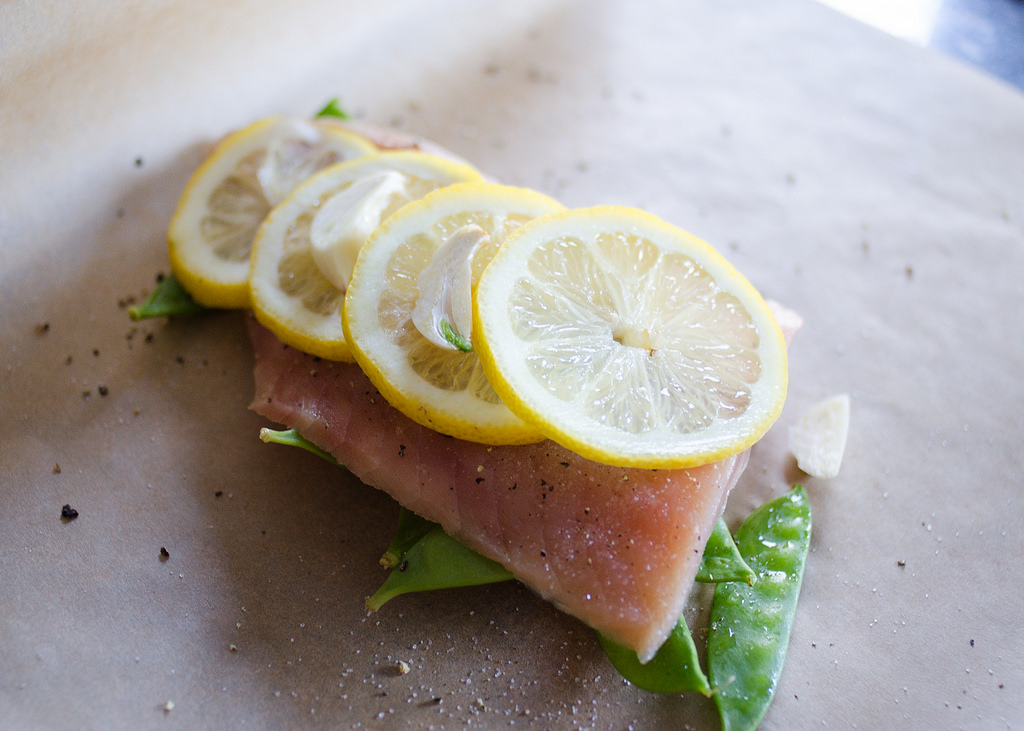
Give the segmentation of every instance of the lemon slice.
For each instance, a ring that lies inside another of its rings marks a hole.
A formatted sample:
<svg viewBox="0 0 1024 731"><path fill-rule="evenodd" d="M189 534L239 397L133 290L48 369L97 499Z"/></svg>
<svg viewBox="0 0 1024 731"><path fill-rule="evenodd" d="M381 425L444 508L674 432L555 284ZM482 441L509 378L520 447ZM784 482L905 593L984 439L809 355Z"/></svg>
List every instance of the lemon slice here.
<svg viewBox="0 0 1024 731"><path fill-rule="evenodd" d="M255 316L284 342L305 352L332 360L354 360L343 333L342 320L345 292L359 250L379 223L403 206L449 184L482 179L480 173L470 166L437 156L418 152L381 152L327 168L303 183L268 215L256 234L249 273L249 295Z"/></svg>
<svg viewBox="0 0 1024 731"><path fill-rule="evenodd" d="M345 334L362 369L390 403L419 424L454 437L493 445L537 442L544 436L510 412L500 401L482 371L472 345L471 287L507 235L532 219L564 208L557 202L535 191L487 183L463 183L435 192L401 210L376 230L360 253L346 297L344 317Z"/></svg>
<svg viewBox="0 0 1024 731"><path fill-rule="evenodd" d="M272 207L283 198L299 183L321 168L373 152L377 147L365 137L329 121L277 116L259 121L224 138L192 176L181 198L169 229L169 248L172 271L196 301L210 307L240 308L248 306L249 259L255 232Z"/></svg>
<svg viewBox="0 0 1024 731"><path fill-rule="evenodd" d="M777 417L783 404L787 383L787 358L782 332L764 301L748 281L708 244L649 214L625 207L603 207L558 213L529 222L511 235L484 271L474 294L474 334L476 348L488 379L508 407L553 440L589 459L614 465L649 468L687 467L719 460L753 445Z"/></svg>

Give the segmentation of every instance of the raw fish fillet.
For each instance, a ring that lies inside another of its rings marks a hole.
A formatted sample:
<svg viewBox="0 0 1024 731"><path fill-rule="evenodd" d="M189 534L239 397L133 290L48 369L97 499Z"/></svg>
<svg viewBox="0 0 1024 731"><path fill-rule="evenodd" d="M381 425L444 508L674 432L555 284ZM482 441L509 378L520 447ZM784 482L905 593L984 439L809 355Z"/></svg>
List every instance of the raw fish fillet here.
<svg viewBox="0 0 1024 731"><path fill-rule="evenodd" d="M527 446L490 447L452 438L418 425L390 406L355 364L321 361L285 345L250 317L250 332L255 354L255 396L251 408L268 419L298 430L305 438L331 453L363 482L386 492L407 508L440 525L450 535L481 554L501 563L519 580L562 609L617 642L635 650L643 661L653 656L681 616L708 537L749 458L746 452L716 463L690 469L649 470L614 467L589 461L549 441Z"/></svg>

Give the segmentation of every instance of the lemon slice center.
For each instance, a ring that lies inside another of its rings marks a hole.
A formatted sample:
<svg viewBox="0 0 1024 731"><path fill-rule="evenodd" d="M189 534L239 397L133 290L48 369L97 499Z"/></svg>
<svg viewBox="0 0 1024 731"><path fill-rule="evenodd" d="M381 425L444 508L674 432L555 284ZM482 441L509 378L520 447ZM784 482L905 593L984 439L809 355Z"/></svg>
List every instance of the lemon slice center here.
<svg viewBox="0 0 1024 731"><path fill-rule="evenodd" d="M480 225L468 224L459 228L435 251L417 279L418 296L412 314L412 321L417 330L430 342L440 348L467 352L471 350L473 262L478 251L491 240L489 235Z"/></svg>
<svg viewBox="0 0 1024 731"><path fill-rule="evenodd" d="M320 273L340 291L345 292L360 249L373 231L379 224L397 195L407 199L406 190L408 183L406 176L396 171L382 171L358 180L326 200L312 218L309 233L312 257Z"/></svg>
<svg viewBox="0 0 1024 731"><path fill-rule="evenodd" d="M538 250L530 266L539 278L522 287L511 302L514 327L526 345L527 362L537 381L551 394L582 409L594 422L628 433L666 432L686 435L702 431L714 421L742 416L750 402L750 389L760 373L756 331L742 305L693 259L680 253L659 253L641 237L599 237L588 243L563 240ZM634 265L617 269L626 276L607 277L608 265L630 249L643 251L630 259ZM592 272L594 279L551 276L551 272ZM564 377L569 369L580 375Z"/></svg>
<svg viewBox="0 0 1024 731"><path fill-rule="evenodd" d="M614 341L621 345L645 351L652 356L665 345L665 340L658 331L650 327L644 327L631 323L622 322L612 330L612 337Z"/></svg>

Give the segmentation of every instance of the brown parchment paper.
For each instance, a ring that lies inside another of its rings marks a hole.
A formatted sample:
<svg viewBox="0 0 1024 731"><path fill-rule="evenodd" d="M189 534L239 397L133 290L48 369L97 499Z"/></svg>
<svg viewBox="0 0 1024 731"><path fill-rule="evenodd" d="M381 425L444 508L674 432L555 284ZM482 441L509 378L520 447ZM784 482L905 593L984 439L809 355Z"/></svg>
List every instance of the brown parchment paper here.
<svg viewBox="0 0 1024 731"><path fill-rule="evenodd" d="M142 297L167 265L164 233L181 190L210 140L269 113L312 113L333 95L361 119L432 137L506 182L538 188L572 206L613 203L642 206L716 244L763 292L802 312L807 322L791 348L791 393L781 420L760 445L726 512L733 527L753 506L801 481L814 505L814 536L787 664L763 728L1024 728L1022 477L1024 314L1024 96L990 78L882 35L804 0L471 2L166 2L4 2L0 13L0 726L7 729L336 728L717 728L714 705L701 697L661 697L636 690L617 677L589 631L515 583L402 598L369 616L362 603L384 577L376 563L398 516L395 503L312 456L259 442L260 419L249 411L251 357L240 313L215 313L184 321L129 322L125 305ZM786 430L806 407L839 391L852 394L852 423L843 471L828 482L802 476L786 449ZM59 518L64 503L80 511L72 522Z"/></svg>

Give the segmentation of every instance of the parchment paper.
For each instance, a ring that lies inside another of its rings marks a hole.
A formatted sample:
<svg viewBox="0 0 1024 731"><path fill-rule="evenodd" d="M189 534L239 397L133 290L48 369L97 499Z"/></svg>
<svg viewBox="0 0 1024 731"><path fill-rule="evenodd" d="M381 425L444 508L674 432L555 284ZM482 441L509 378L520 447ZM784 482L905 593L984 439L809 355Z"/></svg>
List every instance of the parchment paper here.
<svg viewBox="0 0 1024 731"><path fill-rule="evenodd" d="M760 445L726 512L732 527L755 506L799 481L809 490L815 517L813 542L787 664L764 728L1024 728L1022 479L1024 206L1024 96L988 77L875 32L805 0L472 2L468 0L280 3L258 0L212 3L166 2L5 2L0 7L0 726L4 728L717 728L711 700L646 694L618 679L589 631L515 583L402 598L368 616L362 602L384 578L376 563L398 516L394 502L308 454L259 442L260 419L248 411L252 361L240 313L213 313L187 321L130 323L126 312L168 268L164 234L180 192L210 140L269 113L312 113L334 95L359 118L432 137L506 182L538 188L572 206L612 203L642 206L716 244L766 294L800 311L807 322L791 348L791 393L781 420ZM851 434L841 474L828 482L801 475L786 450L786 429L813 402L841 391L852 394ZM60 519L64 503L80 511L74 521Z"/></svg>

